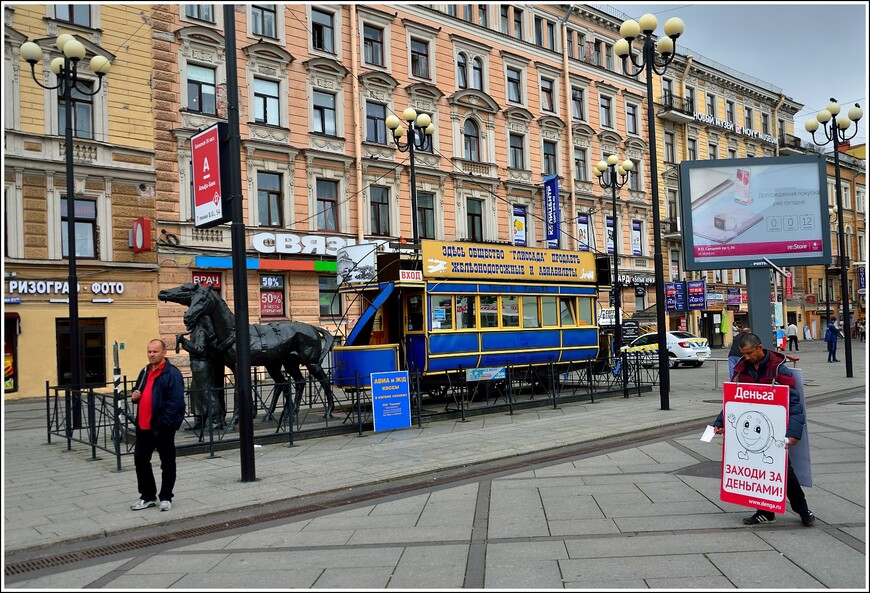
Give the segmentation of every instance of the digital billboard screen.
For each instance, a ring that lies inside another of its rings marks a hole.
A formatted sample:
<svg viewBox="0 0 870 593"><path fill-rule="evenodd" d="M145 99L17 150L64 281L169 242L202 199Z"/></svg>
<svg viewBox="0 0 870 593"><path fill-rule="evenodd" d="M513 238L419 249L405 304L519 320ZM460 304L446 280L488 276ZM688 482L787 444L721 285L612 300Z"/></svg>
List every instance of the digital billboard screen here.
<svg viewBox="0 0 870 593"><path fill-rule="evenodd" d="M680 185L684 230L683 246L687 270L765 267L764 257L781 266L829 264L831 255L825 162L821 155L806 156L695 161L685 161L680 164Z"/></svg>

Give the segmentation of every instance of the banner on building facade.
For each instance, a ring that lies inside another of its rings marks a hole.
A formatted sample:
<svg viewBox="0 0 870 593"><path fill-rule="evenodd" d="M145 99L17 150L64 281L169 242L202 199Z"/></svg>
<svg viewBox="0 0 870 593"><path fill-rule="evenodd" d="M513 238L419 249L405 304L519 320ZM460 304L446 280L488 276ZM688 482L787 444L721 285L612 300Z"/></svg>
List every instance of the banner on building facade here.
<svg viewBox="0 0 870 593"><path fill-rule="evenodd" d="M517 246L527 246L526 223L526 207L522 205L513 205L512 224L513 244Z"/></svg>
<svg viewBox="0 0 870 593"><path fill-rule="evenodd" d="M606 249L608 254L612 255L614 251L614 233L613 216L606 216L605 224L606 232Z"/></svg>
<svg viewBox="0 0 870 593"><path fill-rule="evenodd" d="M589 214L578 214L577 220L578 228L577 234L578 238L578 249L581 251L590 251L590 243Z"/></svg>
<svg viewBox="0 0 870 593"><path fill-rule="evenodd" d="M634 256L638 256L642 255L641 233L641 229L642 223L638 220L632 220L632 229L631 233L632 237L632 252Z"/></svg>
<svg viewBox="0 0 870 593"><path fill-rule="evenodd" d="M551 248L559 248L560 212L558 185L558 177L554 175L544 179L544 202L546 225L546 232L547 246Z"/></svg>

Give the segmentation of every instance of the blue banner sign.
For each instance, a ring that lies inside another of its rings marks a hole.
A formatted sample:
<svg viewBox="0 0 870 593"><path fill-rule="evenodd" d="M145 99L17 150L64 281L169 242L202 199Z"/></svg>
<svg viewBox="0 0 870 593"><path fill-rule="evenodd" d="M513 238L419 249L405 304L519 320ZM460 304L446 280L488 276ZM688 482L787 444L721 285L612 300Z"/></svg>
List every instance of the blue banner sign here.
<svg viewBox="0 0 870 593"><path fill-rule="evenodd" d="M686 281L686 290L688 298L688 310L701 310L706 308L706 281L704 280Z"/></svg>
<svg viewBox="0 0 870 593"><path fill-rule="evenodd" d="M558 177L554 175L544 180L544 203L546 223L546 236L548 248L558 248L559 244L560 214L558 184Z"/></svg>
<svg viewBox="0 0 870 593"><path fill-rule="evenodd" d="M409 376L407 371L395 371L397 372L371 373L372 405L374 427L375 431L409 428L411 423L409 384Z"/></svg>

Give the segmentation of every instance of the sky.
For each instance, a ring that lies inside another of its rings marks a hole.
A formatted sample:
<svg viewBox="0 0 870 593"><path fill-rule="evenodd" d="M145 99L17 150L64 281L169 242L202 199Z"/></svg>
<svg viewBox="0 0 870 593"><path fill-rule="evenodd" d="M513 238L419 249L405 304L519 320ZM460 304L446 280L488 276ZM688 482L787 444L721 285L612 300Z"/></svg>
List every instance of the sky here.
<svg viewBox="0 0 870 593"><path fill-rule="evenodd" d="M795 135L806 142L812 139L804 127L805 120L812 119L835 97L845 113L858 102L864 112L856 138L851 141L853 145L866 142L870 110L867 99L868 3L862 2L803 3L799 2L777 3L744 2L739 3L668 4L651 2L641 3L607 3L635 20L649 11L658 18L657 35L663 35L664 22L673 17L682 18L686 30L677 41L677 53L682 54L697 54L780 88L785 95L804 106L795 116ZM815 134L818 140L823 140L821 130Z"/></svg>

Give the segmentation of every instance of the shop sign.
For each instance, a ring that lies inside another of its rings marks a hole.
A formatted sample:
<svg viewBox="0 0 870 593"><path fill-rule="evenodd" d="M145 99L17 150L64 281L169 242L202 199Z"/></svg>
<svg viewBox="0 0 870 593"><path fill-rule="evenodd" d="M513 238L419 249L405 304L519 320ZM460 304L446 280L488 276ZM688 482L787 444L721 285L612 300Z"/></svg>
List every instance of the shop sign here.
<svg viewBox="0 0 870 593"><path fill-rule="evenodd" d="M202 286L211 285L213 289L220 290L221 288L221 273L217 272L205 272L197 271L192 273L192 282L200 284Z"/></svg>
<svg viewBox="0 0 870 593"><path fill-rule="evenodd" d="M284 314L284 295L283 291L264 291L261 293L260 306L260 312L262 316L279 316Z"/></svg>
<svg viewBox="0 0 870 593"><path fill-rule="evenodd" d="M17 294L21 295L30 294L38 295L69 294L69 285L67 281L44 280L8 280L7 294ZM89 290L95 294L123 294L125 290L125 286L123 282L101 282L97 281L87 285L78 284L78 293Z"/></svg>
<svg viewBox="0 0 870 593"><path fill-rule="evenodd" d="M696 112L694 114L695 119L708 125L712 125L731 132L767 142L773 144L777 144L777 139L770 134L766 134L750 129L744 127L731 121L723 120L707 114Z"/></svg>

